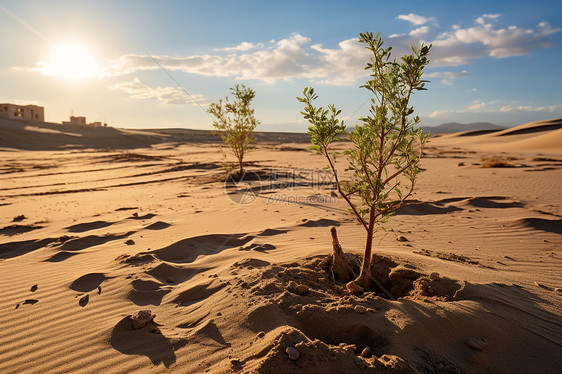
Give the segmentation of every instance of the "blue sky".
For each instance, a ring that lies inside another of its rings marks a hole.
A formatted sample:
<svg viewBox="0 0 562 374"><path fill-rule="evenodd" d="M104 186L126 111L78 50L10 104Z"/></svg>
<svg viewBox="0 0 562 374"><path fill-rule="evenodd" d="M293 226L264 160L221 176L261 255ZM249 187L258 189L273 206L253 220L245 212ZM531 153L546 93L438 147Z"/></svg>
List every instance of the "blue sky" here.
<svg viewBox="0 0 562 374"><path fill-rule="evenodd" d="M236 83L245 84L258 92L254 103L256 117L263 123L257 128L266 131L306 131L307 125L298 112L302 109L295 98L307 86L314 86L320 97L318 104L336 103L348 125L367 112L368 92L358 87L367 79L363 68L369 57L366 51L357 41L359 31L380 31L387 45L393 46L396 59L413 42L433 43L431 62L425 72L429 90L415 95L413 103L423 125L436 125L446 122L468 122L485 121L503 125L515 125L537 120L562 117L562 73L562 3L557 1L425 1L382 2L378 1L249 1L5 1L0 2L0 102L33 103L45 106L47 120L55 122L66 120L71 113L87 116L88 120L101 120L118 127L151 128L177 127L207 129L211 128L211 119L204 109L211 102L223 98Z"/></svg>

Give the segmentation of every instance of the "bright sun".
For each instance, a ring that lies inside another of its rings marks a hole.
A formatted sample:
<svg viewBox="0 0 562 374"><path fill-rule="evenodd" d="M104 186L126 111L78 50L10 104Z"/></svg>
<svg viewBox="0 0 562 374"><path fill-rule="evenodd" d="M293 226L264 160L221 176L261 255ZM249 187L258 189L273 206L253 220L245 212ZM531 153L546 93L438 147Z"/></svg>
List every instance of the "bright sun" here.
<svg viewBox="0 0 562 374"><path fill-rule="evenodd" d="M73 80L78 80L95 77L99 76L101 71L99 66L91 52L82 45L74 43L66 43L64 44L58 44L54 46L50 53L49 59L44 64L42 70L44 74L48 75L61 77Z"/></svg>

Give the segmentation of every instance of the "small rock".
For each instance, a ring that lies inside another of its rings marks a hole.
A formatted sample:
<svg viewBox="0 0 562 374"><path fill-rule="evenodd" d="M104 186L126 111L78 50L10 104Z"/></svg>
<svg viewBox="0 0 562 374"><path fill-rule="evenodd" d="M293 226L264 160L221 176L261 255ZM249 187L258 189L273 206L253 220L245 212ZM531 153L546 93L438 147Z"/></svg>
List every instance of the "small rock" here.
<svg viewBox="0 0 562 374"><path fill-rule="evenodd" d="M131 316L131 320L133 329L139 329L143 327L148 323L153 320L154 316L156 315L152 314L151 310L140 310Z"/></svg>
<svg viewBox="0 0 562 374"><path fill-rule="evenodd" d="M364 289L360 286L353 282L354 281L347 283L346 286L347 289L350 294L362 294L364 291Z"/></svg>
<svg viewBox="0 0 562 374"><path fill-rule="evenodd" d="M299 295L304 295L308 293L309 289L306 285L298 285L295 289L295 293Z"/></svg>
<svg viewBox="0 0 562 374"><path fill-rule="evenodd" d="M554 291L560 293L562 293L562 288L554 288Z"/></svg>
<svg viewBox="0 0 562 374"><path fill-rule="evenodd" d="M38 285L33 285L30 290L31 292L35 292L38 288Z"/></svg>
<svg viewBox="0 0 562 374"><path fill-rule="evenodd" d="M295 282L291 281L288 286L288 290L293 293L299 295L303 295L307 294L309 290L307 286L305 285L297 285Z"/></svg>
<svg viewBox="0 0 562 374"><path fill-rule="evenodd" d="M81 307L85 307L88 304L89 300L89 294L86 294L86 295L81 298L80 297L79 304Z"/></svg>
<svg viewBox="0 0 562 374"><path fill-rule="evenodd" d="M550 288L542 284L535 281L534 284L535 286L545 289L550 289Z"/></svg>
<svg viewBox="0 0 562 374"><path fill-rule="evenodd" d="M474 350L482 351L483 348L488 344L487 341L482 338L483 339L476 339L470 338L466 340L465 339L465 344L470 348Z"/></svg>
<svg viewBox="0 0 562 374"><path fill-rule="evenodd" d="M401 236L397 236L396 239L397 241L402 242L407 242L409 241L405 236L399 235Z"/></svg>
<svg viewBox="0 0 562 374"><path fill-rule="evenodd" d="M286 350L286 352L291 360L295 361L296 360L300 357L300 354L298 350L292 347L287 347Z"/></svg>
<svg viewBox="0 0 562 374"><path fill-rule="evenodd" d="M361 353L361 357L366 358L370 357L371 355L371 347L367 346L369 347L364 348L362 352Z"/></svg>
<svg viewBox="0 0 562 374"><path fill-rule="evenodd" d="M125 243L127 245L135 245L135 243L132 239L128 239Z"/></svg>
<svg viewBox="0 0 562 374"><path fill-rule="evenodd" d="M233 366L237 366L241 364L241 361L239 359L235 358L234 358L230 360L231 365Z"/></svg>
<svg viewBox="0 0 562 374"><path fill-rule="evenodd" d="M354 307L354 311L358 313L362 314L366 312L366 308L362 305L357 305Z"/></svg>
<svg viewBox="0 0 562 374"><path fill-rule="evenodd" d="M465 163L464 162L460 162L456 165L459 167L465 166Z"/></svg>
<svg viewBox="0 0 562 374"><path fill-rule="evenodd" d="M28 218L24 215L19 215L15 217L14 217L12 221L13 222L20 222Z"/></svg>
<svg viewBox="0 0 562 374"><path fill-rule="evenodd" d="M258 338L263 338L265 336L265 332L264 331L260 331L257 335Z"/></svg>
<svg viewBox="0 0 562 374"><path fill-rule="evenodd" d="M440 277L439 273L435 272L434 272L430 274L429 277L432 280L436 280L440 278Z"/></svg>

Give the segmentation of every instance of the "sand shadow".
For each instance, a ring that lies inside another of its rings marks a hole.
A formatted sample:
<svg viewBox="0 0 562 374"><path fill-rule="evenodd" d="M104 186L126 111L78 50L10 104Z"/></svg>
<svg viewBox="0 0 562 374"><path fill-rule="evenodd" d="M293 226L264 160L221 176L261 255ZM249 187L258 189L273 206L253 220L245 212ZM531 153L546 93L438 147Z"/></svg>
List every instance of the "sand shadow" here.
<svg viewBox="0 0 562 374"><path fill-rule="evenodd" d="M248 236L240 234L231 235L221 234L210 234L184 239L179 241L161 249L150 252L157 258L164 261L178 263L190 263L194 261L201 255L210 255L219 253L225 249L242 246L252 240L254 236Z"/></svg>
<svg viewBox="0 0 562 374"><path fill-rule="evenodd" d="M305 219L302 223L298 224L299 227L325 227L340 226L342 222L338 221L329 219L322 218L322 219L313 220L309 220Z"/></svg>
<svg viewBox="0 0 562 374"><path fill-rule="evenodd" d="M55 254L49 258L45 260L42 261L44 262L61 262L75 255L77 255L77 253L67 252L63 251Z"/></svg>
<svg viewBox="0 0 562 374"><path fill-rule="evenodd" d="M128 217L128 219L143 220L150 219L156 216L156 214L148 213L142 216L139 216L138 213L134 213L131 217Z"/></svg>
<svg viewBox="0 0 562 374"><path fill-rule="evenodd" d="M90 273L82 276L73 281L69 286L69 288L75 291L80 292L88 292L92 291L96 289L100 286L102 282L108 279L103 273Z"/></svg>
<svg viewBox="0 0 562 374"><path fill-rule="evenodd" d="M258 236L266 237L270 236L274 236L287 233L289 230L270 229L269 229L269 228L256 235Z"/></svg>
<svg viewBox="0 0 562 374"><path fill-rule="evenodd" d="M171 226L171 224L162 221L158 221L158 222L153 223L145 227L144 228L144 229L153 230L160 230L165 229Z"/></svg>
<svg viewBox="0 0 562 374"><path fill-rule="evenodd" d="M132 280L131 284L133 288L128 294L128 298L137 305L142 306L149 305L153 305L157 306L161 304L162 298L172 290L166 289L161 289L162 284L157 282L145 280L137 279L133 281Z"/></svg>
<svg viewBox="0 0 562 374"><path fill-rule="evenodd" d="M131 323L131 317L127 316L117 323L111 332L109 340L110 345L116 350L127 355L143 355L148 357L153 365L159 366L162 363L167 369L176 362L176 358L175 351L187 344L187 340L183 339L172 340L163 335L156 323L152 322L148 323L145 327L137 330L133 329Z"/></svg>
<svg viewBox="0 0 562 374"><path fill-rule="evenodd" d="M60 251L79 251L91 247L107 243L108 242L125 238L135 233L135 231L130 231L124 234L109 234L104 236L90 235L85 237L74 239L69 240L64 242L60 247Z"/></svg>
<svg viewBox="0 0 562 374"><path fill-rule="evenodd" d="M179 293L171 302L175 303L180 306L189 306L198 302L206 299L226 286L226 283L219 283L212 281L207 283L194 286L187 289Z"/></svg>
<svg viewBox="0 0 562 374"><path fill-rule="evenodd" d="M80 233L88 231L106 227L113 225L116 222L98 221L92 221L94 222L90 222L78 224L66 227L67 231L69 232L76 233Z"/></svg>
<svg viewBox="0 0 562 374"><path fill-rule="evenodd" d="M34 230L43 228L43 226L28 225L24 225L15 224L1 228L0 229L0 235L11 236L12 236L32 231Z"/></svg>
<svg viewBox="0 0 562 374"><path fill-rule="evenodd" d="M196 274L201 271L204 271L208 269L186 269L173 266L165 263L162 263L145 273L149 274L158 281L163 284L179 284L184 282L192 278Z"/></svg>
<svg viewBox="0 0 562 374"><path fill-rule="evenodd" d="M461 211L464 209L454 206L444 206L452 199L446 199L447 201L424 202L416 200L406 200L395 212L396 215L428 215L445 214L457 211Z"/></svg>
<svg viewBox="0 0 562 374"><path fill-rule="evenodd" d="M477 197L471 198L467 200L467 204L473 207L484 208L507 208L522 207L525 205L518 201L499 202L499 201L508 200L508 198L503 196L489 196L487 197Z"/></svg>
<svg viewBox="0 0 562 374"><path fill-rule="evenodd" d="M46 239L37 240L17 241L0 244L0 259L6 259L15 257L23 255L36 250L40 248L44 247L51 243L55 242L59 239L53 238L44 238Z"/></svg>
<svg viewBox="0 0 562 374"><path fill-rule="evenodd" d="M520 227L527 227L535 229L558 234L562 234L562 219L557 219L549 220L551 219L533 218L525 218L516 221L514 225Z"/></svg>

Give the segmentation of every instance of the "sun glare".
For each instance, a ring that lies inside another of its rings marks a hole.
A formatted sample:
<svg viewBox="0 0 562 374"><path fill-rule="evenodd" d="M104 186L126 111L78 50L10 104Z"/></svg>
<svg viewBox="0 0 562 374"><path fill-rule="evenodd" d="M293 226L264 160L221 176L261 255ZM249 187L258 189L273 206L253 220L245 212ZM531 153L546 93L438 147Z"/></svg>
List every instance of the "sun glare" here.
<svg viewBox="0 0 562 374"><path fill-rule="evenodd" d="M100 75L100 68L94 57L90 51L82 45L74 43L59 44L54 46L50 53L49 59L44 64L42 70L44 74L48 75L61 77L72 80L78 80L96 77Z"/></svg>

